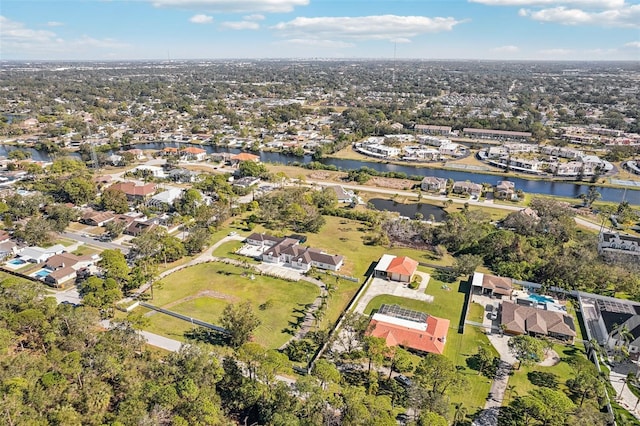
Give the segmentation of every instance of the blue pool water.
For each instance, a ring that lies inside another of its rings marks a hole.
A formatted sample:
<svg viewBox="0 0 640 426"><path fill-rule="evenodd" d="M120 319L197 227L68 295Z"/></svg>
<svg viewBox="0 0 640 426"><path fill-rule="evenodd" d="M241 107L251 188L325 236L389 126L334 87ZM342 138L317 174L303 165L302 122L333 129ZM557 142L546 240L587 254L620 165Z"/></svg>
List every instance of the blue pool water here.
<svg viewBox="0 0 640 426"><path fill-rule="evenodd" d="M554 299L551 298L546 296L535 294L529 294L528 297L529 299L538 303L553 303Z"/></svg>
<svg viewBox="0 0 640 426"><path fill-rule="evenodd" d="M51 272L50 270L46 269L42 269L35 273L36 278L37 277L40 278L44 278L50 274Z"/></svg>
<svg viewBox="0 0 640 426"><path fill-rule="evenodd" d="M16 265L22 265L26 263L27 262L21 259L14 259L10 261L9 264Z"/></svg>

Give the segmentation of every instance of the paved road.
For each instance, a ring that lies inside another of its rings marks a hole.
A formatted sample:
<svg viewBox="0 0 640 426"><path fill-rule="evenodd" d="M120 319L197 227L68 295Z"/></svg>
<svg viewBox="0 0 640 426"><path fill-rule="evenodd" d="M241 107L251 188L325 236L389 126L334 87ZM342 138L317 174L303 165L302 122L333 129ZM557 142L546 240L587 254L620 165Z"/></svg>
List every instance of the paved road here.
<svg viewBox="0 0 640 426"><path fill-rule="evenodd" d="M84 237L82 234L73 232L63 232L61 235L66 238L77 241L85 243L87 245L91 245L105 249L114 249L119 250L125 255L129 253L129 248L112 242L104 242L96 240L92 237Z"/></svg>

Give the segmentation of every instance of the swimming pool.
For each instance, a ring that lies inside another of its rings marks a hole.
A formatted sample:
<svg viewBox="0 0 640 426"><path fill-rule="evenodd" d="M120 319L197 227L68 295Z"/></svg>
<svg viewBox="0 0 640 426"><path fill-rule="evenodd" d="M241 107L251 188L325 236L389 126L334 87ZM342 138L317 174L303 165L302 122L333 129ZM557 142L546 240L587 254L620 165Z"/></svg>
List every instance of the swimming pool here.
<svg viewBox="0 0 640 426"><path fill-rule="evenodd" d="M8 263L12 265L21 265L26 264L26 261L25 261L21 259L14 259L8 262Z"/></svg>
<svg viewBox="0 0 640 426"><path fill-rule="evenodd" d="M43 279L51 273L53 271L46 269L41 269L34 274L34 276L38 278Z"/></svg>
<svg viewBox="0 0 640 426"><path fill-rule="evenodd" d="M528 299L538 303L555 303L554 299L547 296L531 293L528 295Z"/></svg>

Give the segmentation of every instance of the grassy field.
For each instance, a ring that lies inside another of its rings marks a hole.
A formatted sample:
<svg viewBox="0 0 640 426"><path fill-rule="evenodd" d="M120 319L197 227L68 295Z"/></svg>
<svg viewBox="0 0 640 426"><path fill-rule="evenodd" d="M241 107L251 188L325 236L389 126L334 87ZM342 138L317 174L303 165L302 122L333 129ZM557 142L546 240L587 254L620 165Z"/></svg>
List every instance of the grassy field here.
<svg viewBox="0 0 640 426"><path fill-rule="evenodd" d="M255 312L262 323L255 332L255 341L269 348L278 348L291 337L286 331L302 317L305 305L312 303L319 293L319 289L312 284L304 282L292 283L269 277L256 275L253 280L243 275L244 269L233 266L215 263L207 263L193 266L172 274L159 282L154 291L155 295L151 303L210 323L219 324L220 315L227 304L247 301L251 302ZM151 317L152 323L150 330L171 337L183 336L184 331L191 328L187 322L179 330L171 330L172 336L167 331L161 332L165 319L156 314ZM262 311L259 306L270 300L272 305ZM176 323L172 320L166 324L172 326Z"/></svg>
<svg viewBox="0 0 640 426"><path fill-rule="evenodd" d="M509 385L514 386L513 396L521 396L525 395L532 390L539 387L532 383L530 379L531 373L539 372L543 372L555 374L559 383L558 390L567 391L565 382L574 375L573 368L566 362L569 358L574 356L587 357L581 345L569 346L555 344L553 348L558 354L561 360L557 365L546 367L537 365L525 366L521 366L519 370L514 370L514 374L509 378Z"/></svg>
<svg viewBox="0 0 640 426"><path fill-rule="evenodd" d="M235 251L244 245L244 243L240 241L227 241L219 246L213 251L213 255L218 257L222 257L229 258L253 264L257 264L259 262L252 258L236 254Z"/></svg>

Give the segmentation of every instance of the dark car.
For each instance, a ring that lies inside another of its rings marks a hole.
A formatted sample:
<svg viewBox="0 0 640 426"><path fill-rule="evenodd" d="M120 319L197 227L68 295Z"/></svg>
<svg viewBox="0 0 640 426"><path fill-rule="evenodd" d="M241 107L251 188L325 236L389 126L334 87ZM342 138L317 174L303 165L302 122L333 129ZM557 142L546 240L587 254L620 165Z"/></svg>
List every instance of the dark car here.
<svg viewBox="0 0 640 426"><path fill-rule="evenodd" d="M393 378L404 387L409 387L412 385L412 381L407 377L403 375L398 375Z"/></svg>

